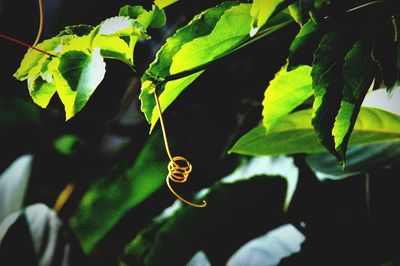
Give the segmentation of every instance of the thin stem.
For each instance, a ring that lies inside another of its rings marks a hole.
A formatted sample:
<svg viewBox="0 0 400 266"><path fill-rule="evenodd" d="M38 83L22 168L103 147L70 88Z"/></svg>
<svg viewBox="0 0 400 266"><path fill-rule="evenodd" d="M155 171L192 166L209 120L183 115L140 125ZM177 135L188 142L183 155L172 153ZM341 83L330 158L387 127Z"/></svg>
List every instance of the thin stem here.
<svg viewBox="0 0 400 266"><path fill-rule="evenodd" d="M164 141L166 152L171 162L172 160L173 162L173 158L170 151L169 147L168 140L164 123L162 115L162 112L160 102L158 96L156 92L156 90L154 90L154 94L158 111L159 115L159 118L161 127L164 140Z"/></svg>
<svg viewBox="0 0 400 266"><path fill-rule="evenodd" d="M0 34L0 38L2 38L18 44L32 49L44 54L48 55L49 56L54 57L56 56L43 50L38 48L34 47L33 46L19 40L3 34Z"/></svg>
<svg viewBox="0 0 400 266"><path fill-rule="evenodd" d="M43 54L45 54L52 57L55 57L55 55L49 53L41 49L34 47L37 45L40 40L43 30L44 13L43 10L43 4L42 0L38 0L39 8L39 25L37 34L34 42L33 45L24 42L6 35L2 34L0 34L0 38L2 38L18 44L37 51Z"/></svg>
<svg viewBox="0 0 400 266"><path fill-rule="evenodd" d="M38 31L36 37L36 38L33 45L31 46L35 47L39 42L43 31L43 21L44 19L43 4L42 0L38 0L39 10L39 22Z"/></svg>

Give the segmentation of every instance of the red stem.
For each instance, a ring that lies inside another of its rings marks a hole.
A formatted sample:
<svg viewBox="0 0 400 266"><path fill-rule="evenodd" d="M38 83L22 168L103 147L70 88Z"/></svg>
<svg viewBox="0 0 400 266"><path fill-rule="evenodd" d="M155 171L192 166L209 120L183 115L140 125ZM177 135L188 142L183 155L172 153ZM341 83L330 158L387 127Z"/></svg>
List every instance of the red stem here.
<svg viewBox="0 0 400 266"><path fill-rule="evenodd" d="M3 34L0 34L0 38L2 38L18 44L35 50L44 54L54 57L55 55L49 53L45 51L30 45L26 43L16 39Z"/></svg>

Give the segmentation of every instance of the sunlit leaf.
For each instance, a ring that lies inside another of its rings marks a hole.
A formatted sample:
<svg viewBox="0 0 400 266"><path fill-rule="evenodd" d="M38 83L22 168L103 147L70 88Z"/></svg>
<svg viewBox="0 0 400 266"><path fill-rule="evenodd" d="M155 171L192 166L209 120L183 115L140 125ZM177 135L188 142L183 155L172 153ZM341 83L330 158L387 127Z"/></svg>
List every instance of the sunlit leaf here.
<svg viewBox="0 0 400 266"><path fill-rule="evenodd" d="M261 125L253 129L238 140L235 145L231 148L230 153L236 153L255 156L270 155L305 153L317 153L326 151L324 147L319 143L313 131L312 125L310 123L312 110L308 109L290 114L281 120L280 123L267 133L265 127ZM400 141L400 116L375 108L362 107L358 117L349 141L349 147L364 144L370 144L388 141Z"/></svg>
<svg viewBox="0 0 400 266"><path fill-rule="evenodd" d="M155 88L154 79L158 80L162 80L171 74L170 69L173 62L173 58L185 43L190 43L193 39L210 34L224 13L232 7L239 4L236 2L225 2L216 7L208 9L197 16L185 26L177 30L175 34L167 39L165 44L158 51L156 58L150 65L142 79L142 89L140 96L141 104L141 108L148 122L153 126L158 119L158 114L155 108L155 102L153 92ZM190 76L179 79L175 81L170 81L168 85L163 84L157 87L158 95L162 98L166 87L176 95L170 102L172 102L179 94L174 91L182 91L202 73L197 73ZM161 99L160 101L163 108L164 109L169 106ZM173 97L168 97L164 96L166 98L171 98Z"/></svg>
<svg viewBox="0 0 400 266"><path fill-rule="evenodd" d="M101 55L105 58L117 59L128 64L129 65L133 66L133 49L139 37L130 37L129 44L121 38L117 36L111 36L97 35L93 40L92 47L99 47Z"/></svg>
<svg viewBox="0 0 400 266"><path fill-rule="evenodd" d="M139 36L143 35L143 27L138 23L134 20L128 17L125 17L118 16L107 19L100 24L99 27L97 34L111 36L126 36L135 35Z"/></svg>
<svg viewBox="0 0 400 266"><path fill-rule="evenodd" d="M252 28L260 29L267 21L273 13L278 6L280 4L286 1L287 0L273 0L269 1L261 0L253 0L253 3L251 7L251 18L252 16L251 24Z"/></svg>
<svg viewBox="0 0 400 266"><path fill-rule="evenodd" d="M164 8L178 1L179 0L155 0L154 3L160 8Z"/></svg>
<svg viewBox="0 0 400 266"><path fill-rule="evenodd" d="M125 5L125 6L121 8L119 12L119 16L123 16L133 18L131 19L136 19L139 24L141 24L144 29L147 29L148 27L153 28L159 28L164 26L166 22L166 16L164 11L156 6L153 6L153 9L149 11L145 10L142 6L135 6Z"/></svg>
<svg viewBox="0 0 400 266"><path fill-rule="evenodd" d="M44 63L44 61L40 59L44 57L50 57L38 51L31 49L25 55L18 70L14 73L14 77L21 81L27 79L29 73L31 69L41 62ZM54 51L55 48L61 43L61 39L59 37L55 37L44 41L36 46L38 48L45 51L49 52Z"/></svg>
<svg viewBox="0 0 400 266"><path fill-rule="evenodd" d="M246 39L248 39L248 34L250 30L250 24L251 18L249 14L250 8L250 4L239 4L241 5L234 6L225 11L216 24L211 33L205 36L195 38L191 41L184 44L178 52L173 57L169 73L174 74L200 66L218 58L229 52L240 44Z"/></svg>
<svg viewBox="0 0 400 266"><path fill-rule="evenodd" d="M44 57L40 60L39 64L34 67L30 70L28 79L27 81L29 92L34 102L38 105L43 108L47 107L48 104L55 93L56 89L55 85L53 81L53 76L48 70L48 66L50 62L50 58Z"/></svg>
<svg viewBox="0 0 400 266"><path fill-rule="evenodd" d="M81 110L102 80L105 74L105 64L103 58L100 54L100 49L95 49L91 55L81 51L71 51L63 54L60 58L59 64L57 68L65 82L62 82L63 87L68 87L61 90L58 86L57 81L60 81L60 77L56 79L57 91L65 107L66 119L68 120Z"/></svg>
<svg viewBox="0 0 400 266"><path fill-rule="evenodd" d="M311 67L307 66L303 66L288 72L285 65L275 76L275 77L270 83L265 92L263 103L264 108L262 113L264 126L268 130L276 124L283 117L292 111L301 104L308 98L312 96L313 92L312 88Z"/></svg>

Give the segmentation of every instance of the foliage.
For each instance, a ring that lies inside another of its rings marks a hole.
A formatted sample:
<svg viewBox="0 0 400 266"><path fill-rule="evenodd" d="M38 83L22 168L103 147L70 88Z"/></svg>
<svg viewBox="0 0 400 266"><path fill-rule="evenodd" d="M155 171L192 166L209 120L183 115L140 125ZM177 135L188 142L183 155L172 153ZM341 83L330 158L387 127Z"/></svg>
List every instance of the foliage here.
<svg viewBox="0 0 400 266"><path fill-rule="evenodd" d="M155 0L151 7L126 5L96 25L82 24L67 26L39 44L26 52L13 76L20 81L26 81L30 97L36 105L47 110L37 109L21 96L0 101L0 127L15 132L34 124L35 131L25 139L33 155L19 159L0 176L0 189L20 186L17 194L2 193L0 199L0 224L7 225L0 229L0 252L14 248L9 236L23 219L25 233L36 222L58 224L48 229L52 235L64 232L57 216L64 216L79 242L65 240L66 246L74 245L78 260L92 259L94 264L116 264L119 259L130 265L161 265L166 262L184 266L201 250L212 265L223 265L235 258L248 241L269 233L279 226L291 222L305 239L300 251L278 254L281 265L314 265L318 264L333 265L346 257L348 264L379 264L396 259L394 248L380 249L378 255L360 252L369 244L355 228L370 226L375 234L381 227L371 210L381 210L370 200L394 185L399 157L400 115L393 107L398 105L400 90L397 86L400 71L399 8L395 0L370 1L366 0L288 0L218 1L214 4L172 0ZM210 205L201 210L174 202L164 186L168 157L164 153L163 134L156 127L161 120L156 98L163 113L172 150L190 155L194 170L191 182L177 189L187 198L206 199ZM42 184L34 186L38 191L27 190L29 177L32 166L34 175L59 176L61 184L48 195L48 202L72 198L57 215L47 207L32 205L38 200L31 196L39 191ZM284 173L282 157L294 159L298 176L293 180ZM375 99L383 93L392 108L370 107L366 100ZM256 170L271 168L275 159L281 172L274 173ZM59 258L31 252L30 256L49 261ZM34 220L30 215L32 208L40 208L41 220ZM395 200L385 199L378 203L391 210ZM340 246L340 256L329 261L334 246ZM9 176L16 171L16 164L22 169L12 181ZM60 105L66 122L58 123ZM33 248L43 236L33 234ZM124 75L129 87L125 88L118 79ZM72 182L76 190L69 196L67 187ZM54 253L55 244L48 243L48 253ZM174 11L183 12L183 22L176 17ZM345 247L358 246L350 256ZM349 233L329 233L332 227ZM354 224L343 224L342 214ZM143 47L153 47L153 52L144 53ZM273 162L259 163L261 158L270 158ZM377 181L384 173L389 180ZM373 191L372 183L383 191ZM80 248L90 257L84 259ZM354 212L338 213L345 208ZM114 113L104 116L105 109ZM194 13L184 9L188 4Z"/></svg>

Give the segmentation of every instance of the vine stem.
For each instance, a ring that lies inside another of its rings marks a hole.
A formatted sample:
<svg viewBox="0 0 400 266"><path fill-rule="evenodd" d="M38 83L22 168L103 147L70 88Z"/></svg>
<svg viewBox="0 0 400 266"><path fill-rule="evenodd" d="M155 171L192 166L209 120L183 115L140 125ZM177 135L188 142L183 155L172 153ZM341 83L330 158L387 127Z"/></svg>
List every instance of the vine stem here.
<svg viewBox="0 0 400 266"><path fill-rule="evenodd" d="M43 31L43 27L44 23L43 24L44 19L43 4L42 0L38 0L39 10L39 22L38 31L34 42L33 45L31 45L27 43L14 38L3 34L0 34L0 38L6 39L7 40L18 44L37 51L43 54L45 54L52 57L56 56L54 55L36 47L36 46L40 40Z"/></svg>
<svg viewBox="0 0 400 266"><path fill-rule="evenodd" d="M37 51L43 54L45 54L52 57L54 57L56 56L43 50L28 44L19 40L3 34L0 34L0 38L2 38L18 44L26 47Z"/></svg>

